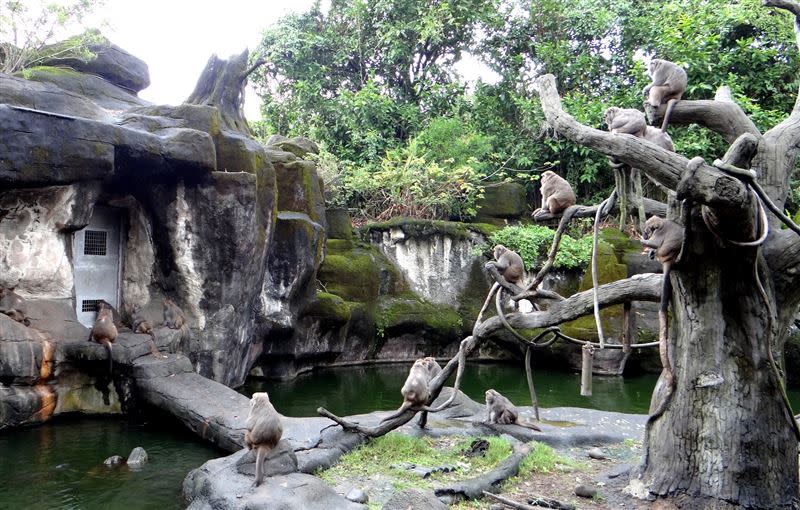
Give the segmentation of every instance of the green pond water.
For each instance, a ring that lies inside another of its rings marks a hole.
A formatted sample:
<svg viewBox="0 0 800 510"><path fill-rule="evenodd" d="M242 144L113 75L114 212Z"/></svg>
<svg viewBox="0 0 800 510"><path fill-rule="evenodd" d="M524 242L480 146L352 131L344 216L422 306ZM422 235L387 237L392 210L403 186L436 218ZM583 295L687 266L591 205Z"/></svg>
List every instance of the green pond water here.
<svg viewBox="0 0 800 510"><path fill-rule="evenodd" d="M183 508L181 485L186 474L206 461L225 454L201 442L174 420L158 415L139 422L122 419L62 418L41 426L0 432L0 509L154 509L162 510ZM315 371L290 381L252 381L239 390L247 396L256 391L268 391L276 408L286 416L315 416L317 407L322 406L337 414L363 413L378 409L396 409L401 402L399 390L405 379L410 364L339 368ZM594 378L593 397L581 397L579 393L580 375L536 370L535 383L541 407L572 406L633 413L645 413L656 378L652 376L617 378ZM481 403L486 389L495 388L518 405L531 405L524 374L520 367L492 364L469 364L466 370L463 391ZM125 457L137 445L147 450L151 462L141 470L133 471L125 467L110 469L103 466L103 460L115 454ZM789 391L794 409L800 409L800 391Z"/></svg>

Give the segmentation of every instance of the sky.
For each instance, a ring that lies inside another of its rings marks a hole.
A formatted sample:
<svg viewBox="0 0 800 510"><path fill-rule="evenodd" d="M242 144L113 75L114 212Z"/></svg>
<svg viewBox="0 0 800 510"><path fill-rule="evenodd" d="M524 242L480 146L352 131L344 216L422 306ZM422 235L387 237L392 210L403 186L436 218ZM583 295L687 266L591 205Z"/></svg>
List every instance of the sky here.
<svg viewBox="0 0 800 510"><path fill-rule="evenodd" d="M138 94L144 99L159 104L179 104L190 95L202 70L212 53L225 59L248 48L252 51L259 43L263 29L274 23L285 14L305 11L313 4L313 0L107 0L105 5L96 11L93 21L105 21L105 26L101 30L110 41L148 63L151 85ZM252 89L246 91L245 112L248 119L255 120L259 118L260 101Z"/></svg>
<svg viewBox="0 0 800 510"><path fill-rule="evenodd" d="M260 41L263 29L273 24L287 13L307 11L315 0L106 0L106 4L97 10L90 23L106 23L101 30L110 41L148 63L151 85L138 94L144 99L157 104L179 104L190 95L202 70L212 53L225 59L248 48L253 51ZM471 56L466 55L456 68L467 81L473 81L480 77L485 81L493 81L493 73ZM260 100L249 87L245 96L245 115L250 120L258 120L260 116ZM321 4L324 12L330 2L323 0Z"/></svg>

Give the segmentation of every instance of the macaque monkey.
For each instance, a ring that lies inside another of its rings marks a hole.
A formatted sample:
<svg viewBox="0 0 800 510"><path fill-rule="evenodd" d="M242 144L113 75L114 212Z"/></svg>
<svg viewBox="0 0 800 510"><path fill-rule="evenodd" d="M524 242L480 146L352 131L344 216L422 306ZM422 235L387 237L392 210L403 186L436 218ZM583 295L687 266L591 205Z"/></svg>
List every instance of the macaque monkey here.
<svg viewBox="0 0 800 510"><path fill-rule="evenodd" d="M644 136L645 140L646 140L662 148L671 152L675 151L671 137L666 132L651 126L647 126Z"/></svg>
<svg viewBox="0 0 800 510"><path fill-rule="evenodd" d="M568 181L559 176L554 172L548 170L544 172L541 177L541 185L542 203L541 207L535 210L533 214L535 215L540 211L548 212L552 214L557 214L562 212L576 203L576 197Z"/></svg>
<svg viewBox="0 0 800 510"><path fill-rule="evenodd" d="M517 409L509 400L494 389L490 389L485 392L485 397L488 423L493 424L514 424L541 431L539 427L531 423L518 421L519 414Z"/></svg>
<svg viewBox="0 0 800 510"><path fill-rule="evenodd" d="M135 333L147 334L151 336L150 345L151 354L155 357L166 358L167 356L159 352L155 342L155 337L152 323L146 319L139 305L135 304L132 308L131 312L131 330Z"/></svg>
<svg viewBox="0 0 800 510"><path fill-rule="evenodd" d="M250 403L250 409L245 424L247 430L245 434L245 444L248 449L256 449L256 461L254 486L259 486L263 480L264 472L264 464L266 456L280 441L283 431L280 416L272 405L266 392L253 393Z"/></svg>
<svg viewBox="0 0 800 510"><path fill-rule="evenodd" d="M121 317L117 309L105 300L98 300L96 306L96 311L100 312L100 310L105 308L110 310L112 315L113 323L118 329L122 327Z"/></svg>
<svg viewBox="0 0 800 510"><path fill-rule="evenodd" d="M639 138L644 137L647 125L645 116L641 111L634 109L611 107L604 112L604 118L609 130L612 134L629 134Z"/></svg>
<svg viewBox="0 0 800 510"><path fill-rule="evenodd" d="M679 259L684 239L684 227L671 220L666 220L656 216L652 216L646 221L641 243L650 250L651 259L653 255L663 266L663 282L659 313L659 348L662 365L671 384L672 378L672 369L669 357L667 335L667 312L672 289L670 277L670 273L673 266Z"/></svg>
<svg viewBox="0 0 800 510"><path fill-rule="evenodd" d="M487 264L493 264L501 276L509 283L514 284L518 284L523 280L525 273L524 263L521 257L515 252L505 247L504 245L498 244L493 249L494 261Z"/></svg>
<svg viewBox="0 0 800 510"><path fill-rule="evenodd" d="M677 65L666 60L658 59L652 59L648 66L648 74L651 78L652 82L643 89L643 93L646 98L646 102L657 108L665 101L668 103L661 128L665 132L669 124L669 119L674 106L681 98L687 87L687 75L684 69Z"/></svg>
<svg viewBox="0 0 800 510"><path fill-rule="evenodd" d="M115 340L117 336L117 329L113 321L113 316L110 308L100 308L97 314L96 320L90 334L89 341L94 341L103 344L106 348L108 352L108 365L109 375L112 371L113 366L112 351L112 344Z"/></svg>
<svg viewBox="0 0 800 510"><path fill-rule="evenodd" d="M11 288L0 287L0 313L3 313L15 321L24 324L25 326L29 326L30 322L27 316L27 305L26 300L19 295Z"/></svg>
<svg viewBox="0 0 800 510"><path fill-rule="evenodd" d="M428 400L431 395L429 389L429 383L441 369L433 358L420 358L415 361L410 370L407 378L401 390L404 401L398 410L382 420L384 422L399 416L409 409L413 409L416 411L432 411L427 405ZM435 363L436 367L432 366Z"/></svg>
<svg viewBox="0 0 800 510"><path fill-rule="evenodd" d="M429 381L436 377L440 372L441 374L442 369L438 362L432 357L426 357L422 359L423 365L427 368L429 376Z"/></svg>
<svg viewBox="0 0 800 510"><path fill-rule="evenodd" d="M185 314L177 304L169 298L165 298L163 303L164 325L172 329L180 329L186 323Z"/></svg>

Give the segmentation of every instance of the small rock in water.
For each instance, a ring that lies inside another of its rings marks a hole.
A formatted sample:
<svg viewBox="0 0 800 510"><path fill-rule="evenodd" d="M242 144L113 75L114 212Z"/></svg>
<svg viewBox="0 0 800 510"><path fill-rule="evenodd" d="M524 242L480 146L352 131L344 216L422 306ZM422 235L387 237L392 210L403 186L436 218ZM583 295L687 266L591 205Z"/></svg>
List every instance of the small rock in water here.
<svg viewBox="0 0 800 510"><path fill-rule="evenodd" d="M577 496L587 498L594 498L597 494L597 490L591 487L583 485L576 486L574 491Z"/></svg>
<svg viewBox="0 0 800 510"><path fill-rule="evenodd" d="M108 458L104 461L104 464L109 467L115 467L123 464L124 463L124 459L120 456L119 455L115 455Z"/></svg>
<svg viewBox="0 0 800 510"><path fill-rule="evenodd" d="M349 500L353 502L362 504L366 504L369 500L368 495L361 490L357 488L353 488L344 496Z"/></svg>
<svg viewBox="0 0 800 510"><path fill-rule="evenodd" d="M595 447L588 450L587 454L591 458L599 460L605 460L608 458L607 457L600 449Z"/></svg>
<svg viewBox="0 0 800 510"><path fill-rule="evenodd" d="M135 447L128 456L127 463L129 467L141 467L148 463L148 456L146 451L141 447Z"/></svg>

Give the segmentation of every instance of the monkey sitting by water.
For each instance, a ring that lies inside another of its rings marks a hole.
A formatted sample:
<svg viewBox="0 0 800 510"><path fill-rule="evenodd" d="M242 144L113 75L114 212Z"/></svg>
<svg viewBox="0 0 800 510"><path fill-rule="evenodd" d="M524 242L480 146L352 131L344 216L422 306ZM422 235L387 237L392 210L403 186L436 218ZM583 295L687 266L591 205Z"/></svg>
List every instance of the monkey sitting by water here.
<svg viewBox="0 0 800 510"><path fill-rule="evenodd" d="M264 464L266 456L279 442L283 431L280 416L272 405L266 392L253 393L250 403L250 410L245 422L246 431L245 436L245 444L248 449L256 449L256 461L254 486L259 486L263 480L264 472Z"/></svg>
<svg viewBox="0 0 800 510"><path fill-rule="evenodd" d="M485 398L487 414L487 421L491 424L515 424L538 431L542 430L534 424L527 422L520 422L518 418L519 414L517 409L509 400L494 389L490 389L485 392Z"/></svg>
<svg viewBox="0 0 800 510"><path fill-rule="evenodd" d="M89 341L94 341L102 344L106 347L108 354L108 367L109 375L112 371L113 366L112 351L112 344L115 340L118 332L113 320L113 316L110 308L100 308L97 315L96 321L91 330L90 334Z"/></svg>
<svg viewBox="0 0 800 510"><path fill-rule="evenodd" d="M8 316L13 320L21 323L26 326L30 326L30 321L27 315L27 301L18 294L11 288L0 287L0 313L3 313Z"/></svg>
<svg viewBox="0 0 800 510"><path fill-rule="evenodd" d="M181 329L186 322L185 314L179 306L175 302L168 298L164 298L163 307L164 320L163 325L171 329Z"/></svg>

